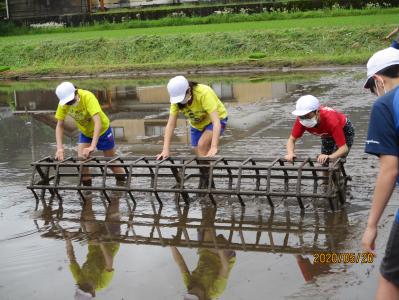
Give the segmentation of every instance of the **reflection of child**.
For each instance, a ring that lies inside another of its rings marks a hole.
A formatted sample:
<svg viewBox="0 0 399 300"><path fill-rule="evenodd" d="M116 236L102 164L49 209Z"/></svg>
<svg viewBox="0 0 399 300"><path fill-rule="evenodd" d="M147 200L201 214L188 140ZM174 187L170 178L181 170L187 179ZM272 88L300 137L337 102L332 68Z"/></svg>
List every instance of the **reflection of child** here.
<svg viewBox="0 0 399 300"><path fill-rule="evenodd" d="M196 269L191 274L188 268L183 257L176 247L171 247L172 254L174 259L178 265L183 278L184 283L187 288L187 293L184 297L185 300L208 300L218 298L224 291L227 285L227 281L231 270L235 263L236 259L235 251L231 250L224 250L204 248L198 250L199 257ZM213 228L216 212L213 207L202 207L202 218L201 225L204 227L198 233L198 240L209 242L216 240L219 245L226 245L229 243L222 234L216 235L215 229Z"/></svg>
<svg viewBox="0 0 399 300"><path fill-rule="evenodd" d="M206 298L214 299L220 296L226 288L228 276L236 260L235 255L231 253L232 256L228 257L225 251L221 250L217 253L207 249L198 249L199 259L196 269L192 273L188 272L182 274L184 282L189 292L197 286L201 286L205 289ZM224 265L228 265L227 269Z"/></svg>
<svg viewBox="0 0 399 300"><path fill-rule="evenodd" d="M312 281L315 277L323 273L327 273L330 269L330 265L328 264L322 264L318 263L314 264L311 263L309 258L306 257L306 258L301 255L295 255L297 263L306 282Z"/></svg>
<svg viewBox="0 0 399 300"><path fill-rule="evenodd" d="M70 270L76 282L77 286L75 297L76 300L90 299L96 296L96 292L107 287L110 283L114 274L113 264L114 258L119 249L119 243L113 242L109 243L88 241L88 252L85 263L81 266L77 263L71 239L67 237L66 242L67 254L70 261ZM113 198L110 205L107 209L106 217L105 221L108 222L102 226L94 221L96 220L92 207L92 199L87 197L82 211L81 220L84 231L94 236L101 235L108 230L103 226L107 226L109 232L114 235L119 236L120 232L119 219L119 198Z"/></svg>
<svg viewBox="0 0 399 300"><path fill-rule="evenodd" d="M393 36L396 34L398 34L396 38L396 39L393 40L391 46L392 47L399 50L399 27L396 28L384 38L387 40L388 40Z"/></svg>
<svg viewBox="0 0 399 300"><path fill-rule="evenodd" d="M94 297L96 291L100 290L108 286L113 277L114 273L112 266L107 266L107 258L115 256L119 249L119 243L101 243L98 245L93 244L88 246L88 252L86 262L80 267L76 260L71 259L70 268L71 272L78 286L79 290L90 294Z"/></svg>
<svg viewBox="0 0 399 300"><path fill-rule="evenodd" d="M183 277L184 283L188 291L184 298L188 300L191 299L203 300L216 299L224 292L230 272L235 263L236 258L234 251L230 251L209 249L198 249L199 260L196 268L191 274L187 267L182 256L176 247L171 247L172 253L175 260L178 264Z"/></svg>

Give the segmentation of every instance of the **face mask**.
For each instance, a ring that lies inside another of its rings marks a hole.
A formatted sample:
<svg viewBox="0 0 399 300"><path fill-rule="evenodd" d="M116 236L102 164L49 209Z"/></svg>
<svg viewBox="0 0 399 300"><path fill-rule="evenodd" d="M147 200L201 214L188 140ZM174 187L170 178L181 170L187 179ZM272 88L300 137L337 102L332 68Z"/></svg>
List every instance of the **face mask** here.
<svg viewBox="0 0 399 300"><path fill-rule="evenodd" d="M189 102L190 100L191 102L192 96L190 95L186 95L184 99L178 104L182 104L183 105Z"/></svg>
<svg viewBox="0 0 399 300"><path fill-rule="evenodd" d="M317 119L315 115L313 118L309 119L299 119L299 122L304 126L308 128L312 128L316 126L317 124Z"/></svg>

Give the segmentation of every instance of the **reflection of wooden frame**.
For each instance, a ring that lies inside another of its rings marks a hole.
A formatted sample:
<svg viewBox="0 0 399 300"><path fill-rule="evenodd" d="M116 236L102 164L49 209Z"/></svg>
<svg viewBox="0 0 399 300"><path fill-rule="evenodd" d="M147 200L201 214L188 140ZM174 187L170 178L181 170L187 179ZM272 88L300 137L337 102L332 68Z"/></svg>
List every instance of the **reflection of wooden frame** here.
<svg viewBox="0 0 399 300"><path fill-rule="evenodd" d="M277 214L272 210L267 213L246 214L243 209L216 217L217 209L210 207L202 207L202 216L193 217L189 212L189 207L172 209L162 212L162 207L156 209L154 205L151 205L153 212L138 212L129 208L129 217L107 222L102 220L84 220L80 215L64 217L62 203L60 201L58 209L54 210L55 213L48 222L41 226L36 222L39 231L44 233L42 237L62 239L66 231L72 234L75 239L102 242L115 242L129 244L159 246L172 246L192 248L227 249L239 251L266 252L294 254L310 254L316 252L338 249L340 244L345 241L349 233L346 226L348 219L346 211L342 210L335 214L316 210L314 214L294 214L288 210ZM85 223L97 224L99 228L105 228L105 232L99 235L99 232L90 233L80 229L76 229L83 219ZM117 225L120 229L120 233L114 234L111 227ZM206 230L211 236L211 240L206 240L203 235ZM310 223L314 226L306 226Z"/></svg>

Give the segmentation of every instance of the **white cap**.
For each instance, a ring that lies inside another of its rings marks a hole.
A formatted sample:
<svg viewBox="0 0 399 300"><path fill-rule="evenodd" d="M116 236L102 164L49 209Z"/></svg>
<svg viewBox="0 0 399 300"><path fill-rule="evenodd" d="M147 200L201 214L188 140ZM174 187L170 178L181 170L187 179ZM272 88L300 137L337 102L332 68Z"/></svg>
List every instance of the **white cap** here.
<svg viewBox="0 0 399 300"><path fill-rule="evenodd" d="M167 87L168 92L170 96L170 102L173 104L178 103L183 101L185 97L187 89L189 88L189 84L187 80L184 76L176 76L169 80Z"/></svg>
<svg viewBox="0 0 399 300"><path fill-rule="evenodd" d="M183 296L185 297L182 299L187 300L199 300L199 297L193 294L189 294L189 293Z"/></svg>
<svg viewBox="0 0 399 300"><path fill-rule="evenodd" d="M368 89L369 87L370 89L369 83L369 79L373 76L378 72L390 66L399 64L399 50L392 47L391 47L384 49L377 52L368 60L367 67L367 79L365 83L364 84L364 88Z"/></svg>
<svg viewBox="0 0 399 300"><path fill-rule="evenodd" d="M299 98L296 103L296 110L292 112L293 115L298 116L302 116L307 114L310 112L317 110L320 106L319 102L317 98L311 95L306 95Z"/></svg>
<svg viewBox="0 0 399 300"><path fill-rule="evenodd" d="M64 105L70 101L74 99L75 95L75 91L76 89L72 83L68 82L62 82L62 83L58 85L55 92L59 100L59 104L62 105Z"/></svg>
<svg viewBox="0 0 399 300"><path fill-rule="evenodd" d="M92 296L93 295L87 292L84 292L84 291L78 288L77 288L75 292L74 299L77 300L87 300L95 298Z"/></svg>

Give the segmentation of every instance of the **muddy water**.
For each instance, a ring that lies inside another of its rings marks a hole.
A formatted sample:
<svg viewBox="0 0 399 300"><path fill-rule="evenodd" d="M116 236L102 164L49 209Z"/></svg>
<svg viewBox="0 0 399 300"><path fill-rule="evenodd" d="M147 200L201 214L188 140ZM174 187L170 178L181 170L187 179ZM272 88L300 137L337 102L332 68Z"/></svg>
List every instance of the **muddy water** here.
<svg viewBox="0 0 399 300"><path fill-rule="evenodd" d="M52 91L58 82L1 83L0 92L0 253L0 299L74 299L77 283L92 282L97 299L183 299L189 288L213 284L208 290L212 298L231 299L372 299L375 292L379 263L397 202L396 193L383 219L377 246L378 256L372 264L314 264L314 254L320 251L359 252L361 233L365 225L378 164L376 159L362 154L370 109L374 98L363 91L361 69L321 74L280 74L272 76L213 78L194 78L212 86L225 103L229 111L229 126L222 141L221 156L278 156L283 154L293 120L290 114L298 97L304 94L317 95L322 103L345 112L356 128L356 138L346 165L347 171L352 177L345 207L340 212L332 213L322 202L317 210L310 206L303 215L295 205L277 207L273 213L263 200L249 200L244 211L234 199L226 200L216 211L208 206L209 199L197 199L190 208L176 207L173 199L165 199L162 210L151 196L144 196L134 211L129 210L126 195L113 193L111 206L104 208L102 196L94 193L83 207L77 194L66 192L62 206L55 199L45 210L41 204L35 211L35 200L26 188L30 175L30 162L55 153L53 114L56 104ZM144 81L123 80L79 81L77 85L95 92L112 122L120 155L156 155L162 148L162 132L167 119L168 104L163 85L168 79L161 78ZM173 148L174 154L190 154L186 122L180 119ZM307 135L298 143L298 155L315 157L320 148L318 138ZM76 130L71 123L66 132L65 141L69 154L75 155ZM224 261L228 266L227 271L221 267Z"/></svg>

